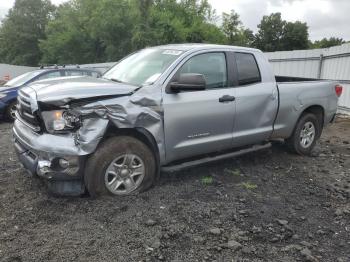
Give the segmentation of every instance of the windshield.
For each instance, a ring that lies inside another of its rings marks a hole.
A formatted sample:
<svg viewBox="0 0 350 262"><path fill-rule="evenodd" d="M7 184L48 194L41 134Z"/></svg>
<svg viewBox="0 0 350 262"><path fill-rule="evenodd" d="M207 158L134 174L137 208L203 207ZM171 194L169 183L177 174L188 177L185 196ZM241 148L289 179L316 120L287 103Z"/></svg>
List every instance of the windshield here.
<svg viewBox="0 0 350 262"><path fill-rule="evenodd" d="M155 82L160 76L170 65L173 62L182 54L182 51L176 50L150 48L139 51L127 57L117 64L104 74L104 78L119 82L123 82L138 86L145 84L151 84Z"/></svg>
<svg viewBox="0 0 350 262"><path fill-rule="evenodd" d="M30 80L41 73L43 71L33 71L21 75L7 82L5 85L6 86L14 87L23 85L24 84L28 81Z"/></svg>

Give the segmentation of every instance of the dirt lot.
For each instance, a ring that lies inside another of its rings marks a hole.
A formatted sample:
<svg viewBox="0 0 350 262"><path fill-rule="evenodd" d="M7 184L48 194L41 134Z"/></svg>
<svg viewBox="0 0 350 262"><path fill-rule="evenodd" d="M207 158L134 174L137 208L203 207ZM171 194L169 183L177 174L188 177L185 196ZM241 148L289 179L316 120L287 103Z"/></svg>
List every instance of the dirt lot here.
<svg viewBox="0 0 350 262"><path fill-rule="evenodd" d="M0 124L0 261L340 261L350 261L350 121L340 120L325 131L313 157L303 157L287 153L283 145L276 143L271 149L181 172L162 175L159 185L147 192L137 196L121 198L106 198L95 200L87 198L53 198L48 195L43 181L26 175L18 163L11 144L10 124Z"/></svg>

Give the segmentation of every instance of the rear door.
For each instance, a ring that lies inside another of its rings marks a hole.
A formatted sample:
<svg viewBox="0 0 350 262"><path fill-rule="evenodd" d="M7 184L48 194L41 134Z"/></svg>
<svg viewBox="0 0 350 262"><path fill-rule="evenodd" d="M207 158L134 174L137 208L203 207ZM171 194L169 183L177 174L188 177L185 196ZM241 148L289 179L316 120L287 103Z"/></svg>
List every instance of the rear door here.
<svg viewBox="0 0 350 262"><path fill-rule="evenodd" d="M235 104L234 97L235 89L231 80L230 80L228 72L233 70L232 65L227 65L227 53L223 52L216 52L198 53L188 58L178 66L174 77L179 74L184 73L196 73L205 75L207 85L207 89L198 91L189 91L177 93L173 93L167 89L163 95L164 122L166 147L166 156L167 162L226 149L232 146L232 135L235 110ZM231 97L233 99L222 99L225 95L225 98Z"/></svg>
<svg viewBox="0 0 350 262"><path fill-rule="evenodd" d="M234 147L247 145L261 142L269 138L273 130L273 125L278 108L278 92L276 83L270 80L264 79L261 73L263 70L259 66L256 58L253 53L245 52L235 52L234 54L235 82L237 86L236 89L236 113L234 126L233 143Z"/></svg>

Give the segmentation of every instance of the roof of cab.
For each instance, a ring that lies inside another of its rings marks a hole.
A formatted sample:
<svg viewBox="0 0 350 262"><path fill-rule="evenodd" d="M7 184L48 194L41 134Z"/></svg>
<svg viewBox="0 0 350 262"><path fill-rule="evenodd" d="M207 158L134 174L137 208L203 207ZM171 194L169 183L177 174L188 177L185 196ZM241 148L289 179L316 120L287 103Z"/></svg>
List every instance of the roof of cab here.
<svg viewBox="0 0 350 262"><path fill-rule="evenodd" d="M261 51L258 49L250 48L238 46L224 45L209 44L197 43L187 43L185 44L173 44L157 46L153 46L156 48L168 49L172 49L182 51L187 51L194 50L192 51L207 49L218 49L220 48L237 50L256 51Z"/></svg>
<svg viewBox="0 0 350 262"><path fill-rule="evenodd" d="M56 68L52 67L46 67L48 68L44 68L35 70L34 71L42 72L57 71L64 71L62 70L71 71L83 71L100 72L93 68L81 68L63 67Z"/></svg>

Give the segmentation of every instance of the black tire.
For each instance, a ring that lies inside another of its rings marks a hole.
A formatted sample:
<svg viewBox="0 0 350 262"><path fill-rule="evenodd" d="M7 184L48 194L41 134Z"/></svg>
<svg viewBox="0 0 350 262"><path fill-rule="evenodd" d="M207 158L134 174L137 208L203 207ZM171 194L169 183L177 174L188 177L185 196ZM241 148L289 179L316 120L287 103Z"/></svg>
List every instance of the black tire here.
<svg viewBox="0 0 350 262"><path fill-rule="evenodd" d="M15 115L14 117L13 112L12 110L15 106L16 108L17 102L18 101L14 101L10 103L6 110L6 116L5 114L6 119L10 121L14 121L15 119Z"/></svg>
<svg viewBox="0 0 350 262"><path fill-rule="evenodd" d="M295 153L302 155L310 155L312 151L316 144L316 143L320 136L322 131L322 127L319 120L318 119L314 114L310 113L304 113L300 118L298 121L292 134L287 140L286 138L286 143L290 150ZM302 146L301 136L304 126L308 123L312 123L315 129L315 133L312 141L313 142L306 145Z"/></svg>
<svg viewBox="0 0 350 262"><path fill-rule="evenodd" d="M126 154L134 154L144 162L144 176L141 183L136 189L129 193L123 195L137 194L150 188L154 183L156 176L156 161L153 153L148 146L135 138L127 136L117 136L108 139L100 144L96 152L89 157L86 164L84 179L86 188L91 197L97 197L103 195L116 195L109 191L105 184L105 175L107 168L109 168L115 159Z"/></svg>

